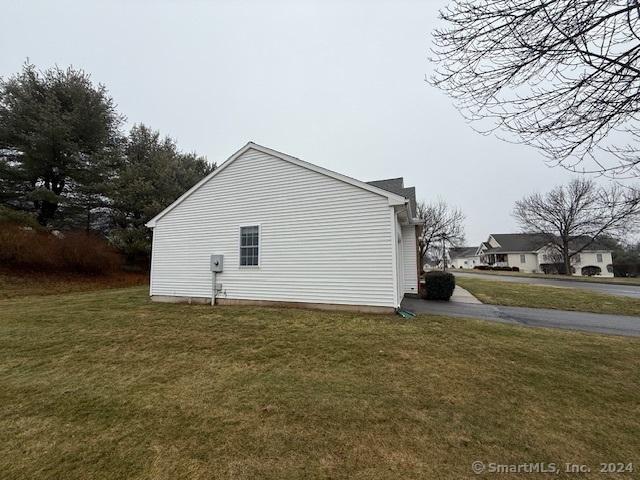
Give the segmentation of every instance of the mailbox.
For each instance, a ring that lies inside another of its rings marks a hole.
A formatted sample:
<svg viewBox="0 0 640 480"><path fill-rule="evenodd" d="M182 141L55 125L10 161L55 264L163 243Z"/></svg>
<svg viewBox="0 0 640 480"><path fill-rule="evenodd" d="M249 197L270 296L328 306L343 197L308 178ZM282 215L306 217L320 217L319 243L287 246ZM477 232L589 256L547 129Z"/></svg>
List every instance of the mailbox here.
<svg viewBox="0 0 640 480"><path fill-rule="evenodd" d="M223 272L223 255L211 255L210 260L210 264L211 272L213 272L218 273Z"/></svg>

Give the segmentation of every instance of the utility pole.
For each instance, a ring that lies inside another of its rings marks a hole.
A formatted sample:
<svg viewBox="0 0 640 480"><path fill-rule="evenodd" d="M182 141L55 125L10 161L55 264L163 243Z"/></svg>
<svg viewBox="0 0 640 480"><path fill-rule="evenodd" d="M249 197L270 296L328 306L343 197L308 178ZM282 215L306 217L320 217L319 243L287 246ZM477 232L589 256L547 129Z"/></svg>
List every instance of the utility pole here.
<svg viewBox="0 0 640 480"><path fill-rule="evenodd" d="M442 255L443 271L446 271L447 267L446 256L446 248L445 250L446 242L444 236L442 239Z"/></svg>

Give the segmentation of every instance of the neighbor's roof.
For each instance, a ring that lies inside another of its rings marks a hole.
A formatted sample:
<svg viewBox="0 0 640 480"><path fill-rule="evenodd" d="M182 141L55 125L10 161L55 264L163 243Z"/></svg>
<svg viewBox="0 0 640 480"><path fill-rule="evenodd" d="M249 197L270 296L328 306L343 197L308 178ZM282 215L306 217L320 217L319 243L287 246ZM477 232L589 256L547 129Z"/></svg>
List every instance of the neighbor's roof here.
<svg viewBox="0 0 640 480"><path fill-rule="evenodd" d="M479 249L483 247L486 249L490 249L492 248L490 244L487 242L482 242L480 246L478 247Z"/></svg>
<svg viewBox="0 0 640 480"><path fill-rule="evenodd" d="M449 256L451 259L460 258L466 258L475 256L478 249L477 245L474 247L456 247L448 249Z"/></svg>
<svg viewBox="0 0 640 480"><path fill-rule="evenodd" d="M517 233L515 234L490 234L500 245L500 247L489 247L484 253L532 252L534 252L549 244L551 239L549 235L532 233ZM573 238L570 243L570 248L574 250L581 247L591 239L583 236ZM609 250L608 248L597 241L589 246L587 251L594 250Z"/></svg>
<svg viewBox="0 0 640 480"><path fill-rule="evenodd" d="M415 215L416 211L416 198L415 187L404 187L404 181L403 177L397 177L399 178L386 179L367 182L368 184L402 196L408 199L411 205L411 210Z"/></svg>
<svg viewBox="0 0 640 480"><path fill-rule="evenodd" d="M193 193L212 178L217 175L229 166L238 158L248 150L252 149L281 159L285 161L347 183L387 198L390 205L404 205L411 202L410 198L389 190L375 186L318 166L289 155L249 141L247 144L236 152L217 168L205 177L170 205L148 222L146 224L147 227L153 228L160 219L181 203ZM411 204L412 212L416 211ZM414 191L414 201L415 203L415 189Z"/></svg>
<svg viewBox="0 0 640 480"><path fill-rule="evenodd" d="M491 247L486 251L491 253L508 252L529 252L536 251L549 243L549 239L548 235L524 233L518 233L514 234L490 234L500 245L500 247Z"/></svg>

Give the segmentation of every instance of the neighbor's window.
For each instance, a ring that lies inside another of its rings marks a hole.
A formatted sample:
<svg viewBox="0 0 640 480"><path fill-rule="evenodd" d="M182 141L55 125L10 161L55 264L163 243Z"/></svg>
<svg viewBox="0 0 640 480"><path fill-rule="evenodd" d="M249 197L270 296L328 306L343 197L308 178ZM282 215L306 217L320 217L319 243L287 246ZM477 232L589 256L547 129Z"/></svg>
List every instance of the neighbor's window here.
<svg viewBox="0 0 640 480"><path fill-rule="evenodd" d="M244 226L240 227L240 266L259 266L259 243L260 229L259 225L254 225L252 226Z"/></svg>
<svg viewBox="0 0 640 480"><path fill-rule="evenodd" d="M520 257L520 263L522 264L526 263L526 258L524 254L521 254Z"/></svg>
<svg viewBox="0 0 640 480"><path fill-rule="evenodd" d="M601 253L598 253L597 256L597 262L602 263L603 261L603 257Z"/></svg>

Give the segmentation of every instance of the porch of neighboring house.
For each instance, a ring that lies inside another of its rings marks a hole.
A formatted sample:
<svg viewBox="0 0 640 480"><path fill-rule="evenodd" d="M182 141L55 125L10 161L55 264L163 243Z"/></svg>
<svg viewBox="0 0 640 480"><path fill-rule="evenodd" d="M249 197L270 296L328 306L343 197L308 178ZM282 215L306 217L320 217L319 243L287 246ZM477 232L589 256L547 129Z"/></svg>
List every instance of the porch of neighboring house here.
<svg viewBox="0 0 640 480"><path fill-rule="evenodd" d="M509 266L508 261L508 255L499 253L489 253L481 256L481 263L492 266L503 267Z"/></svg>

